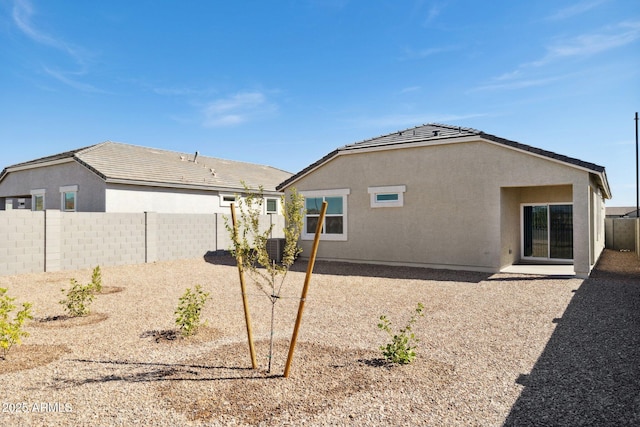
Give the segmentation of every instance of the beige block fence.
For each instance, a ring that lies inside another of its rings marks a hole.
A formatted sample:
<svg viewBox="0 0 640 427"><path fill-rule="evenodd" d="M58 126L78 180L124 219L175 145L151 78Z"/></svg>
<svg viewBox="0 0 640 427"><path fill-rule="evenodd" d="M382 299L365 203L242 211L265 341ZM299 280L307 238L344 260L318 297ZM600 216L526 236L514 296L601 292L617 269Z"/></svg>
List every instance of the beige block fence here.
<svg viewBox="0 0 640 427"><path fill-rule="evenodd" d="M225 227L224 214L166 214L150 212L140 213L115 213L63 212L56 210L37 212L18 210L0 211L0 275L7 275L88 268L103 266L147 263L170 260L196 258L230 249L231 240ZM283 238L284 217L265 214L260 218L262 229L274 224L273 238Z"/></svg>

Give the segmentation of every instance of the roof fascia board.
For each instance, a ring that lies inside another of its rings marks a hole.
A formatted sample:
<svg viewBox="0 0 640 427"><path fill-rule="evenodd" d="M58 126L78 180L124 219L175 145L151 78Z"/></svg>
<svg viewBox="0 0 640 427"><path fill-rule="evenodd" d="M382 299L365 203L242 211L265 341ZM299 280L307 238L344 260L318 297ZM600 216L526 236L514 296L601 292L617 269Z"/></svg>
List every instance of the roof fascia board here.
<svg viewBox="0 0 640 427"><path fill-rule="evenodd" d="M570 167L598 176L601 182L603 190L607 199L611 199L611 193L606 173L586 167L568 162L541 154L525 150L485 138L479 137L484 141L498 146L508 148L523 153Z"/></svg>
<svg viewBox="0 0 640 427"><path fill-rule="evenodd" d="M169 183L150 181L132 180L107 178L105 183L109 184L132 185L147 187L168 188L199 190L214 191L230 193L246 193L245 188L240 188L217 186L211 186L187 184ZM263 190L263 195L275 195L280 196L283 192L270 190Z"/></svg>
<svg viewBox="0 0 640 427"><path fill-rule="evenodd" d="M478 141L481 137L477 136L463 136L465 137L453 136L455 137L443 138L432 140L419 139L408 141L404 141L400 143L391 143L383 145L359 148L355 147L353 148L348 148L344 147L339 149L339 154L350 154L366 152L382 151L407 148L414 148L428 146L434 146Z"/></svg>
<svg viewBox="0 0 640 427"><path fill-rule="evenodd" d="M60 159L38 163L29 164L25 165L21 165L7 168L7 173L12 172L37 168L72 162L74 161L74 157L67 157L69 158Z"/></svg>
<svg viewBox="0 0 640 427"><path fill-rule="evenodd" d="M502 147L510 149L536 157L547 160L564 165L584 171L596 174L600 173L599 171L565 161L541 154L515 147L488 139L487 138L479 137L481 139L486 142Z"/></svg>
<svg viewBox="0 0 640 427"><path fill-rule="evenodd" d="M482 141L501 147L506 148L546 160L567 166L583 171L597 175L600 179L607 198L612 198L605 173L599 171L541 154L526 150L486 138L481 135L472 135L468 136L455 136L433 140L417 139L413 141L404 141L401 143L391 143L379 146L363 147L343 147L338 149L334 155L319 163L291 181L281 188L287 188L304 177L341 155L382 151L397 149L444 145L448 144L473 142Z"/></svg>
<svg viewBox="0 0 640 427"><path fill-rule="evenodd" d="M445 139L441 139L433 141L425 140L408 141L398 144L392 144L362 148L340 149L338 154L352 154L358 152L368 152L417 147L444 145L458 143L463 143L481 141L487 142L497 146L507 148L543 159L548 160L575 168L591 173L597 174L600 172L595 170L541 154L533 152L491 140L479 135L477 136L453 137Z"/></svg>

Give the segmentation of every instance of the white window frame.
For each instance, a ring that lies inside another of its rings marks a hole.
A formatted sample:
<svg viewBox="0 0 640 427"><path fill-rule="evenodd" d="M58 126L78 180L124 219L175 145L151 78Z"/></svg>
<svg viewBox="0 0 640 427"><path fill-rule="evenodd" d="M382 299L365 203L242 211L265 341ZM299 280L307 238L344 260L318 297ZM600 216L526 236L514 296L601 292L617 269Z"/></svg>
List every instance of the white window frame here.
<svg viewBox="0 0 640 427"><path fill-rule="evenodd" d="M230 207L232 203L236 203L236 202L238 198L236 194L225 193L221 193L220 195L219 193L220 206L223 207ZM227 200L224 199L227 198L233 198L233 201Z"/></svg>
<svg viewBox="0 0 640 427"><path fill-rule="evenodd" d="M404 205L404 198L403 196L406 191L406 185L397 185L395 186L384 186L368 187L368 192L370 195L370 204L371 208L401 207ZM378 195L397 195L397 200L379 200Z"/></svg>
<svg viewBox="0 0 640 427"><path fill-rule="evenodd" d="M279 198L275 197L265 197L264 206L265 214L273 214L277 215L278 214L280 210L279 206L280 202ZM270 211L268 208L268 202L271 200L275 201L276 205L276 207L275 211Z"/></svg>
<svg viewBox="0 0 640 427"><path fill-rule="evenodd" d="M60 187L61 199L61 203L60 210L67 212L73 212L77 211L78 201L78 185L71 185L67 186ZM72 193L74 194L74 205L73 209L65 209L65 194Z"/></svg>
<svg viewBox="0 0 640 427"><path fill-rule="evenodd" d="M342 201L343 211L341 215L343 218L343 228L341 234L328 234L324 232L324 227L319 240L334 241L346 241L348 237L348 196L350 193L350 189L331 189L329 190L318 190L302 191L298 192L305 198L309 198L342 197ZM315 236L315 233L307 233L307 215L305 212L304 221L301 238L303 240L313 240Z"/></svg>
<svg viewBox="0 0 640 427"><path fill-rule="evenodd" d="M38 197L42 197L42 205L43 209L41 210L46 210L46 199L45 194L46 196L46 190L44 189L34 189L36 190L31 190L30 193L32 197L32 209L33 211L37 211L36 206L37 208L37 199Z"/></svg>

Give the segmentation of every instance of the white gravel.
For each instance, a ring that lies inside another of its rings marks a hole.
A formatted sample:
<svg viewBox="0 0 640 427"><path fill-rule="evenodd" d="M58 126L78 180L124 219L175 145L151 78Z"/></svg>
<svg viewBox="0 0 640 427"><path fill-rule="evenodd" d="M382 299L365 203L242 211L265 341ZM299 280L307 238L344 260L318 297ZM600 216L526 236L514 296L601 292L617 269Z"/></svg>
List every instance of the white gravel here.
<svg viewBox="0 0 640 427"><path fill-rule="evenodd" d="M270 303L254 286L249 285L249 298L260 371L251 371L237 269L223 256L209 262L200 259L118 267L101 267L105 287L123 287L122 292L98 295L91 310L106 319L78 326L66 321L31 322L27 329L31 335L0 364L18 364L30 346L67 346L68 352L61 352L53 362L35 368L0 374L0 426L227 425L502 425L524 387L515 381L532 370L574 294L583 280L544 278L317 262L311 283L290 378L281 378L306 267L301 260L284 284L285 297L277 303L276 350L273 374L266 374ZM0 277L0 287L9 288L9 294L33 303L36 316L42 318L65 314L59 301L71 278L89 283L92 270L84 270ZM398 328L406 321L419 301L425 305L425 315L413 328L419 340L418 358L412 365L390 368L380 363L380 347L387 339L376 327L380 315L385 313ZM174 329L174 311L184 290L199 283L211 296L202 316L209 323L197 340L174 342L155 341L153 332Z"/></svg>

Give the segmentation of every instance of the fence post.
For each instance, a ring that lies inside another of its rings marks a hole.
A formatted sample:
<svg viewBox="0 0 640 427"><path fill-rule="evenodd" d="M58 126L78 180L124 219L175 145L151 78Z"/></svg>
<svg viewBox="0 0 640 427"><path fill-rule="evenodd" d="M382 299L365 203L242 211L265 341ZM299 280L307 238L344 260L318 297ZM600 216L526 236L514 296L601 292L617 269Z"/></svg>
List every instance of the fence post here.
<svg viewBox="0 0 640 427"><path fill-rule="evenodd" d="M44 232L45 236L45 257L44 268L45 272L61 270L61 261L62 257L61 250L62 222L62 212L59 210L55 210L45 210L45 228Z"/></svg>
<svg viewBox="0 0 640 427"><path fill-rule="evenodd" d="M144 212L145 220L145 249L145 263L151 263L158 260L158 212Z"/></svg>

